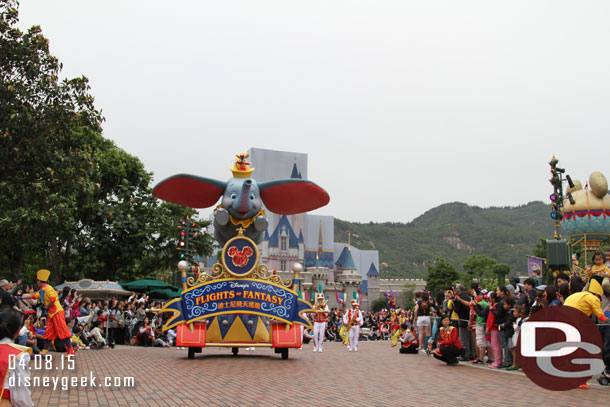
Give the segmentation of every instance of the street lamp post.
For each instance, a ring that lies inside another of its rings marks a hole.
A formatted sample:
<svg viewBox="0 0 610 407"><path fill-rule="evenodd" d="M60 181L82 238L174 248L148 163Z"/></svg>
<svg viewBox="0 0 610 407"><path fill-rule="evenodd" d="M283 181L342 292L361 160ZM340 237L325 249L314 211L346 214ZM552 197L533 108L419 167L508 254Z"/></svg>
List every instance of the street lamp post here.
<svg viewBox="0 0 610 407"><path fill-rule="evenodd" d="M186 291L187 285L186 286L187 277L187 271L189 268L189 262L185 260L182 260L178 262L178 268L181 273L181 277L182 289Z"/></svg>

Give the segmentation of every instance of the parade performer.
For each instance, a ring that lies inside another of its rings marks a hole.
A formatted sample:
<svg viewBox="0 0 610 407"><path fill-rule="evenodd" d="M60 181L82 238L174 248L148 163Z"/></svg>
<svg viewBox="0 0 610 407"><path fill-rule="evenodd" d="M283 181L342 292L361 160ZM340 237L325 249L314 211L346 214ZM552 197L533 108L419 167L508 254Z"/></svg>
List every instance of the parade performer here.
<svg viewBox="0 0 610 407"><path fill-rule="evenodd" d="M358 351L358 343L360 328L363 322L363 317L362 313L359 309L359 304L357 300L354 300L351 302L352 308L346 311L343 318L343 322L347 332L348 332L348 351Z"/></svg>
<svg viewBox="0 0 610 407"><path fill-rule="evenodd" d="M348 336L348 332L345 325L342 324L339 333L339 335L342 340L342 344L344 345L348 345L349 342L347 341L349 340Z"/></svg>
<svg viewBox="0 0 610 407"><path fill-rule="evenodd" d="M341 324L341 326L339 330L339 335L342 340L343 345L347 345L348 343L348 337L347 332L345 329L345 325ZM335 294L337 303L342 307L346 306L345 300L344 302L342 295L339 295L336 288L335 289ZM341 315L337 315L340 317L341 321L342 319Z"/></svg>
<svg viewBox="0 0 610 407"><path fill-rule="evenodd" d="M4 378L1 395L0 406L31 407L34 405L31 398L29 387L24 384L30 379L29 367L30 361L31 348L14 344L14 341L18 334L21 324L21 315L16 311L11 309L0 312L0 347L0 377Z"/></svg>
<svg viewBox="0 0 610 407"><path fill-rule="evenodd" d="M589 282L588 291L584 291L572 294L565 299L564 306L569 306L577 309L583 312L589 317L593 314L603 323L608 321L608 319L605 315L600 305L601 298L604 294L602 286L603 279L600 276L594 275Z"/></svg>
<svg viewBox="0 0 610 407"><path fill-rule="evenodd" d="M392 335L392 347L395 347L397 345L398 339L404 332L400 328L403 324L407 323L406 311L399 308L396 312L396 314L391 321L392 326L391 329L396 331Z"/></svg>
<svg viewBox="0 0 610 407"><path fill-rule="evenodd" d="M407 323L402 323L399 330L401 334L399 340L401 343L401 348L399 349L399 353L404 354L418 354L418 340L416 335L413 329L409 327Z"/></svg>
<svg viewBox="0 0 610 407"><path fill-rule="evenodd" d="M603 278L598 275L593 275L589 281L587 291L578 292L568 296L564 302L564 306L567 306L575 308L579 310L589 317L593 314L597 317L599 321L607 325L610 321L601 308L601 298L603 297L604 293L602 286ZM579 388L587 389L591 386L587 383L583 383Z"/></svg>
<svg viewBox="0 0 610 407"><path fill-rule="evenodd" d="M390 287L390 292L388 295L387 291L384 291L384 297L385 295L387 305L389 309L393 310L397 308L396 302L396 298L394 293L393 292L392 287Z"/></svg>
<svg viewBox="0 0 610 407"><path fill-rule="evenodd" d="M462 354L464 349L459 339L458 333L458 329L452 326L449 316L444 316L442 320L442 326L440 332L439 345L439 349L438 349L432 353L435 358L445 362L450 366L454 366L459 363L457 357Z"/></svg>
<svg viewBox="0 0 610 407"><path fill-rule="evenodd" d="M392 316L390 319L390 329L392 337L392 347L396 346L398 342L398 338L403 334L402 330L400 328L403 324L407 322L407 314L405 310L398 309L395 314L393 309L392 312Z"/></svg>
<svg viewBox="0 0 610 407"><path fill-rule="evenodd" d="M44 343L44 348L40 353L48 353L52 343L57 338L61 339L65 344L68 355L75 353L71 343L71 334L66 325L64 311L59 301L57 292L47 283L50 275L50 270L42 269L37 271L37 277L36 281L39 291L32 294L25 294L20 298L25 299L34 298L40 300L47 309L48 315L46 329L43 337Z"/></svg>
<svg viewBox="0 0 610 407"><path fill-rule="evenodd" d="M408 319L406 310L404 309L400 309L399 315L398 317L399 325L401 325L407 323L408 323Z"/></svg>
<svg viewBox="0 0 610 407"><path fill-rule="evenodd" d="M326 301L324 301L324 294L319 292L316 296L316 303L314 306L315 311L314 320L314 328L313 335L314 347L313 352L323 352L323 344L325 336L327 321L327 315L330 311Z"/></svg>
<svg viewBox="0 0 610 407"><path fill-rule="evenodd" d="M390 324L390 332L391 336L395 336L394 335L398 330L400 326L397 313L395 309L391 309Z"/></svg>

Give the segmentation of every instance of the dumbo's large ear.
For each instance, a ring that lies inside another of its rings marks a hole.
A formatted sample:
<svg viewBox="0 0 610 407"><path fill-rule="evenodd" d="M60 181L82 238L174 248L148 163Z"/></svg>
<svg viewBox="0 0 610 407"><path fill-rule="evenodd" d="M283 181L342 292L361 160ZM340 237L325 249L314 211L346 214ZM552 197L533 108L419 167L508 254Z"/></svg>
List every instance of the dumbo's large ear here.
<svg viewBox="0 0 610 407"><path fill-rule="evenodd" d="M227 183L216 180L187 174L178 174L164 180L157 184L153 190L153 196L160 199L176 203L193 208L206 208L214 205L223 194Z"/></svg>
<svg viewBox="0 0 610 407"><path fill-rule="evenodd" d="M288 179L258 183L262 200L267 208L274 213L286 215L301 213L317 209L328 204L330 199L328 193L322 188L310 181L293 179Z"/></svg>

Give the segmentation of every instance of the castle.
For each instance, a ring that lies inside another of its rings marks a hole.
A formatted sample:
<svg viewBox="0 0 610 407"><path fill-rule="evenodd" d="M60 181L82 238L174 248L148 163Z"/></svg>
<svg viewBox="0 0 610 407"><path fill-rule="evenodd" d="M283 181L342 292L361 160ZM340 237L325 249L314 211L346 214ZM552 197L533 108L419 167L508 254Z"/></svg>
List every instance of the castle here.
<svg viewBox="0 0 610 407"><path fill-rule="evenodd" d="M425 286L424 280L380 280L379 265L379 254L377 250L362 250L345 243L335 242L334 229L334 217L308 214L280 215L267 212L269 226L263 241L259 246L261 253L261 261L284 278L297 278L299 282L298 288L306 299L313 301L316 292L323 292L330 308L341 307L337 300L343 300L349 308L352 299L357 298L361 301L361 309L370 310L371 303L392 287L392 292L396 295L398 304L404 304L404 291L413 287L420 289ZM253 177L259 182L270 181L289 177L307 179L307 154L252 148L248 151L254 170ZM293 275L292 266L296 263L301 263L305 267L298 277Z"/></svg>

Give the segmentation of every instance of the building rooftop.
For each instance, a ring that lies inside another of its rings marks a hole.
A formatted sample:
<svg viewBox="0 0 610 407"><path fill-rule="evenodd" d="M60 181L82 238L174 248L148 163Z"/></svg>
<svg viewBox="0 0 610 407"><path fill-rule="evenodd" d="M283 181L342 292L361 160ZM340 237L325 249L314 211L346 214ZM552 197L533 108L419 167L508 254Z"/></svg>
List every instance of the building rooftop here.
<svg viewBox="0 0 610 407"><path fill-rule="evenodd" d="M367 276L377 276L380 274L378 270L376 268L374 264L375 263L371 263L371 265L367 273Z"/></svg>
<svg viewBox="0 0 610 407"><path fill-rule="evenodd" d="M346 270L356 270L356 267L350 251L348 247L344 247L344 248L337 261L335 264L339 266L341 269Z"/></svg>
<svg viewBox="0 0 610 407"><path fill-rule="evenodd" d="M282 215L278 224L272 235L269 238L269 247L279 247L279 239L282 228L285 228L289 238L288 245L291 248L297 248L300 241L295 234L286 215Z"/></svg>

